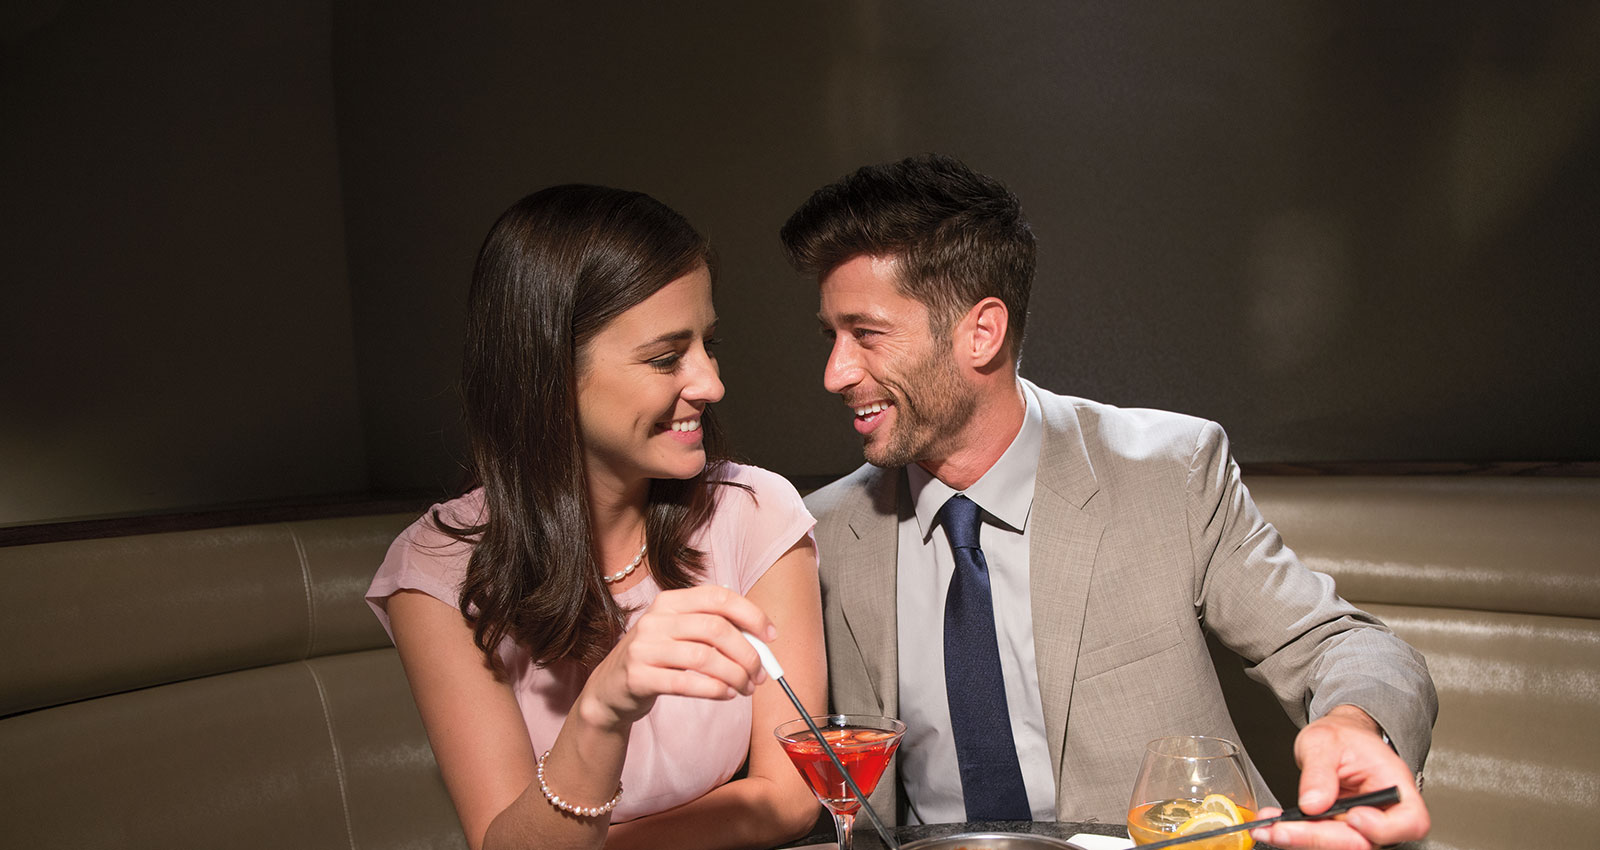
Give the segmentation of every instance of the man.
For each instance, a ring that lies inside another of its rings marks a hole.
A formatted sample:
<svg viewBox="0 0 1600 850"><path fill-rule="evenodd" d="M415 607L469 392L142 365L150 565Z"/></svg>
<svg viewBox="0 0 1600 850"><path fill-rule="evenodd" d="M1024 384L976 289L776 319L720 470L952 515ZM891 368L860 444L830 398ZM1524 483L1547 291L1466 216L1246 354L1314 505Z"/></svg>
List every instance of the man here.
<svg viewBox="0 0 1600 850"><path fill-rule="evenodd" d="M925 156L860 170L814 193L781 230L791 264L819 278L822 329L832 344L823 382L852 412L868 464L806 499L818 523L832 711L897 715L909 726L896 763L874 796L881 808L913 822L1021 819L1122 821L1146 742L1162 736L1206 735L1238 740L1205 646L1206 631L1243 657L1302 727L1294 748L1302 769L1298 803L1309 814L1324 811L1336 797L1399 785L1403 802L1386 810L1357 809L1340 822L1278 824L1255 837L1285 847L1363 848L1422 837L1430 822L1413 778L1429 747L1437 700L1422 658L1375 620L1336 596L1331 579L1303 567L1256 511L1217 424L1167 412L1123 409L1047 392L1017 374L1034 264L1035 242L1016 198L1000 184L947 157ZM1272 802L1253 766L1247 767L1259 799Z"/></svg>

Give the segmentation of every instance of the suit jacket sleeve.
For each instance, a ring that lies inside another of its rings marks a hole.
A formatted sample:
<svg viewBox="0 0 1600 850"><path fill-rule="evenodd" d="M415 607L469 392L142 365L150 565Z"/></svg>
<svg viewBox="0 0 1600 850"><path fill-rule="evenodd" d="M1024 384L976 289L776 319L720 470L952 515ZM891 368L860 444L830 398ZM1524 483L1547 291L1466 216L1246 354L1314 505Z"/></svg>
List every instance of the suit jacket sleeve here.
<svg viewBox="0 0 1600 850"><path fill-rule="evenodd" d="M1201 429L1190 464L1187 499L1197 601L1203 626L1246 661L1248 676L1270 688L1294 722L1302 726L1340 704L1363 708L1387 733L1413 771L1420 770L1430 745L1438 700L1423 657L1376 619L1337 596L1332 578L1304 567L1254 505L1229 452L1227 439L1219 425L1209 422Z"/></svg>

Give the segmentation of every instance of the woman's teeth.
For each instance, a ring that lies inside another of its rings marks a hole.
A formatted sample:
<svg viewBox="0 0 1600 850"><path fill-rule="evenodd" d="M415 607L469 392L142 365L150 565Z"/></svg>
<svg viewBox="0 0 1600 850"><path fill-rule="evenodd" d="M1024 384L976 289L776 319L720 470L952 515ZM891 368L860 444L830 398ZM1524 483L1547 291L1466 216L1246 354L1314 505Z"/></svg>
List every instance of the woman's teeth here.
<svg viewBox="0 0 1600 850"><path fill-rule="evenodd" d="M865 417L882 411L886 409L891 405L887 402L879 401L865 406L854 408L854 414L858 417Z"/></svg>
<svg viewBox="0 0 1600 850"><path fill-rule="evenodd" d="M687 432L698 430L701 424L700 419L691 419L689 420L681 420L668 423L667 428L672 431Z"/></svg>

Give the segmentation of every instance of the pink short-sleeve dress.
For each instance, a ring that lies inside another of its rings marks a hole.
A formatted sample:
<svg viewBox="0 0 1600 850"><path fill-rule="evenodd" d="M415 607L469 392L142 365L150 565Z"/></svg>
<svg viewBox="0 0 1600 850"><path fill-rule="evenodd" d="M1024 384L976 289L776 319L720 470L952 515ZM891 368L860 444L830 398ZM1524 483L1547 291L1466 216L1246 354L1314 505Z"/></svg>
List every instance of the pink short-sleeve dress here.
<svg viewBox="0 0 1600 850"><path fill-rule="evenodd" d="M751 699L741 696L725 701L663 696L631 732L623 774L624 797L610 816L613 823L626 821L681 805L728 781L747 757L752 721ZM747 593L778 558L811 531L814 522L793 486L782 477L760 468L730 463L722 466L716 476L751 488L716 486L717 505L709 522L691 537L691 545L705 554L703 583L725 585ZM457 608L471 547L445 536L430 522L431 510L394 540L366 595L385 629L391 631L386 608L389 597L401 589L419 590ZM573 661L535 668L527 650L507 640L499 649L535 753L544 753L553 743L588 673ZM481 489L435 507L457 526L478 521L485 506ZM642 582L615 597L619 604L634 611L628 625L661 591L649 575Z"/></svg>

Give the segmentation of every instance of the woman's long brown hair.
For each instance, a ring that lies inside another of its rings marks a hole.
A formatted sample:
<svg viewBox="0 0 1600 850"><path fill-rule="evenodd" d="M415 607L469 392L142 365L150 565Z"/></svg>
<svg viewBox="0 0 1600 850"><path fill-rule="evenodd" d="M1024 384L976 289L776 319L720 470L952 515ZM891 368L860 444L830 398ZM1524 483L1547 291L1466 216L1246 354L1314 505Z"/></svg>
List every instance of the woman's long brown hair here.
<svg viewBox="0 0 1600 850"><path fill-rule="evenodd" d="M579 359L587 342L611 320L702 264L715 271L710 245L681 215L645 194L593 186L569 185L549 188L522 199L499 217L479 251L470 292L462 390L471 455L470 484L485 490L486 515L479 524L455 527L434 512L433 522L448 535L473 545L459 607L473 624L474 640L498 671L497 647L508 636L529 650L537 666L570 659L592 667L615 645L625 626L625 616L602 581L595 559L577 406ZM692 480L651 480L646 513L647 555L656 582L664 589L690 587L702 570L701 553L687 545L692 532L708 519L713 506L709 480L724 456L720 431L709 408L701 415L708 466Z"/></svg>

